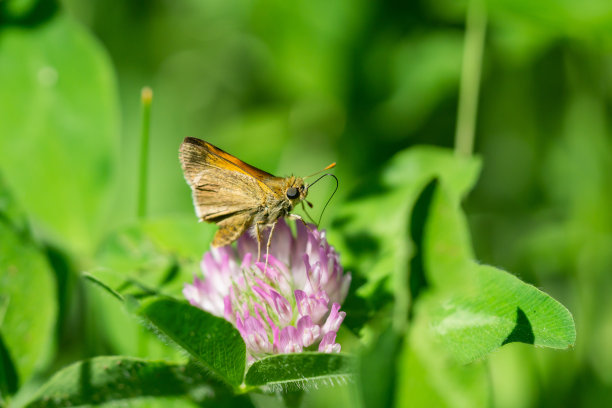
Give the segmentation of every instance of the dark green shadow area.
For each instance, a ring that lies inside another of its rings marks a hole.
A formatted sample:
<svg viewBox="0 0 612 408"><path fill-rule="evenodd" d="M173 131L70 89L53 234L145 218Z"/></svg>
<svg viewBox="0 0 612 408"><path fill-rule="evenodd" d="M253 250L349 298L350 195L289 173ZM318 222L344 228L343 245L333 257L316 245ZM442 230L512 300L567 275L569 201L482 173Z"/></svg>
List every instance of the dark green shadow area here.
<svg viewBox="0 0 612 408"><path fill-rule="evenodd" d="M346 312L346 316L342 326L350 330L357 336L364 325L373 315L370 303L365 299L357 294L357 290L366 282L365 278L357 274L353 274L352 281L346 298L342 305L342 310ZM372 297L376 300L381 300L381 298L384 294L376 294ZM390 296L388 295L381 301L386 302L390 301ZM353 271L356 269L349 267L345 268L345 271Z"/></svg>
<svg viewBox="0 0 612 408"><path fill-rule="evenodd" d="M368 347L364 348L359 356L358 365L358 389L361 395L364 407L373 408L377 408L390 407L394 406L394 401L396 393L398 365L397 367L398 357L402 348L403 337L395 331L389 325L385 329L381 330L379 337Z"/></svg>
<svg viewBox="0 0 612 408"><path fill-rule="evenodd" d="M68 309L73 299L70 297L74 296L74 290L76 282L76 271L71 262L67 254L58 247L48 244L42 248L54 273L57 286L56 289L58 305L58 315L60 317L56 326L57 334L61 341L72 337L71 331L73 322L68 321L69 317Z"/></svg>
<svg viewBox="0 0 612 408"><path fill-rule="evenodd" d="M162 277L157 287L160 289L167 285L171 283L179 276L180 268L178 261L174 258L173 261Z"/></svg>
<svg viewBox="0 0 612 408"><path fill-rule="evenodd" d="M93 386L91 382L91 361L84 361L80 367L79 384L79 389L78 398L83 401L87 401L87 397L91 397L91 402L95 403L100 402Z"/></svg>
<svg viewBox="0 0 612 408"><path fill-rule="evenodd" d="M60 371L44 386L36 397L26 407L31 408L44 408L75 406L94 406L109 402L127 404L129 400L147 397L169 397L189 399L200 406L241 406L252 407L247 396L235 396L230 388L210 377L203 368L196 364L179 365L155 361L116 357L95 357L97 358L76 363Z"/></svg>
<svg viewBox="0 0 612 408"><path fill-rule="evenodd" d="M378 241L374 235L365 231L360 231L359 233L349 234L345 234L345 241L351 252L356 253L361 255L359 256L372 256L377 254L380 250L380 245Z"/></svg>
<svg viewBox="0 0 612 408"><path fill-rule="evenodd" d="M414 246L414 255L410 261L409 287L413 302L423 290L427 288L428 284L425 274L423 263L423 242L425 227L431 205L433 195L439 183L437 178L433 178L422 190L413 208L410 220L410 237ZM412 307L410 312L412 315Z"/></svg>
<svg viewBox="0 0 612 408"><path fill-rule="evenodd" d="M520 342L528 344L534 344L535 338L533 331L532 326L529 320L523 310L519 307L517 307L517 315L516 324L513 330L508 336L502 343L502 345L514 342Z"/></svg>
<svg viewBox="0 0 612 408"><path fill-rule="evenodd" d="M0 334L0 394L5 395L12 395L19 389L19 378L12 358L9 351L4 342L2 335Z"/></svg>
<svg viewBox="0 0 612 408"><path fill-rule="evenodd" d="M50 20L59 12L60 8L57 0L39 0L21 14L16 14L9 5L10 1L0 1L0 26L5 26L9 25L33 28Z"/></svg>

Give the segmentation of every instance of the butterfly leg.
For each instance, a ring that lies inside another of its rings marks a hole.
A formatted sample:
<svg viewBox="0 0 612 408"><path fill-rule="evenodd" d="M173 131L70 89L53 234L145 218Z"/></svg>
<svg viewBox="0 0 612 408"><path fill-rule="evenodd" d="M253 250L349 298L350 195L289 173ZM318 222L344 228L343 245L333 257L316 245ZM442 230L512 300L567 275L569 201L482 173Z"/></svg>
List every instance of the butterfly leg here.
<svg viewBox="0 0 612 408"><path fill-rule="evenodd" d="M266 253L266 258L264 267L264 271L268 270L267 269L269 253L269 248L270 250L272 236L276 225L278 221L277 221L273 223L270 230L267 242Z"/></svg>
<svg viewBox="0 0 612 408"><path fill-rule="evenodd" d="M293 220L297 220L301 221L305 225L307 225L303 218L299 215L295 214L290 214L286 217Z"/></svg>
<svg viewBox="0 0 612 408"><path fill-rule="evenodd" d="M255 223L255 228L256 236L258 247L258 252L256 261L259 262L261 254L261 238L260 225L264 223L260 221L259 221Z"/></svg>
<svg viewBox="0 0 612 408"><path fill-rule="evenodd" d="M301 221L308 230L312 231L312 229L305 221L302 217L296 214L289 214L287 217L287 218L298 221Z"/></svg>

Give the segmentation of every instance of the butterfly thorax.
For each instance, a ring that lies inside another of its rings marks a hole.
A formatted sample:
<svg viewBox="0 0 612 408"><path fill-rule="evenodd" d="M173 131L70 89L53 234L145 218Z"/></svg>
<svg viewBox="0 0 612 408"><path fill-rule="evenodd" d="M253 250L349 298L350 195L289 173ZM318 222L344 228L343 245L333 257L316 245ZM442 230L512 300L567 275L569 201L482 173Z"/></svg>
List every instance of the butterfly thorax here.
<svg viewBox="0 0 612 408"><path fill-rule="evenodd" d="M265 197L261 210L256 213L252 224L260 223L258 224L270 225L277 221L279 218L287 216L295 207L300 202L307 196L307 189L305 188L303 179L292 176L286 178L276 177L265 182L272 190Z"/></svg>

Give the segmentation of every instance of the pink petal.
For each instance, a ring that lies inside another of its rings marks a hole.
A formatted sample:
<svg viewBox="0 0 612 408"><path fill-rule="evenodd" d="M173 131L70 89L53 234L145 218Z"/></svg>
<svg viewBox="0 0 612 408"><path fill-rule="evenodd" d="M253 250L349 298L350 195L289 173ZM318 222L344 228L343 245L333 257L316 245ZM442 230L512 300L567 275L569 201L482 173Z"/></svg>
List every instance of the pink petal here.
<svg viewBox="0 0 612 408"><path fill-rule="evenodd" d="M303 348L299 334L297 328L292 326L288 326L283 328L280 333L279 350L281 353L302 352Z"/></svg>
<svg viewBox="0 0 612 408"><path fill-rule="evenodd" d="M306 292L299 290L295 290L294 295L296 299L296 303L298 308L298 312L300 316L310 316L314 322L319 323L328 310L328 299L326 294L323 291L313 295L307 295Z"/></svg>
<svg viewBox="0 0 612 408"><path fill-rule="evenodd" d="M249 315L245 317L243 329L241 333L244 340L247 345L247 347L256 353L268 353L272 352L272 344L268 341L268 336L262 321L255 317Z"/></svg>
<svg viewBox="0 0 612 408"><path fill-rule="evenodd" d="M290 263L290 251L292 246L293 236L290 228L287 224L284 219L279 219L275 226L271 241L270 252L273 255L279 260L287 265ZM267 235L265 243L267 244Z"/></svg>
<svg viewBox="0 0 612 408"><path fill-rule="evenodd" d="M331 312L327 319L322 328L322 333L325 335L330 332L337 332L340 326L346 315L346 312L339 312L340 304L336 303L333 303Z"/></svg>
<svg viewBox="0 0 612 408"><path fill-rule="evenodd" d="M330 353L334 352L336 353L340 352L341 348L340 344L335 343L336 336L336 332L329 332L324 335L319 345L318 350L320 352Z"/></svg>
<svg viewBox="0 0 612 408"><path fill-rule="evenodd" d="M298 320L297 325L298 332L301 337L303 346L307 347L314 343L320 336L321 330L318 325L313 324L312 319L308 316L303 316Z"/></svg>

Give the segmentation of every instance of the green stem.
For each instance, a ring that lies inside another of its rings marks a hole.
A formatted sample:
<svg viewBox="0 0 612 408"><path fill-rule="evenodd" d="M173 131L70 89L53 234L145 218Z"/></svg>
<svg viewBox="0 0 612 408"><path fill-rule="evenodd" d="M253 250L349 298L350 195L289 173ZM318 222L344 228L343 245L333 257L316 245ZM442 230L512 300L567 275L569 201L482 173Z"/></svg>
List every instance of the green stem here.
<svg viewBox="0 0 612 408"><path fill-rule="evenodd" d="M150 113L153 93L150 87L144 87L141 92L142 119L141 128L141 138L140 161L138 193L137 216L142 219L146 214L147 179L148 165L148 157L150 126Z"/></svg>
<svg viewBox="0 0 612 408"><path fill-rule="evenodd" d="M455 140L455 153L462 156L471 156L474 143L481 70L486 28L486 12L483 0L469 0L466 19L466 27L459 97L458 113Z"/></svg>

